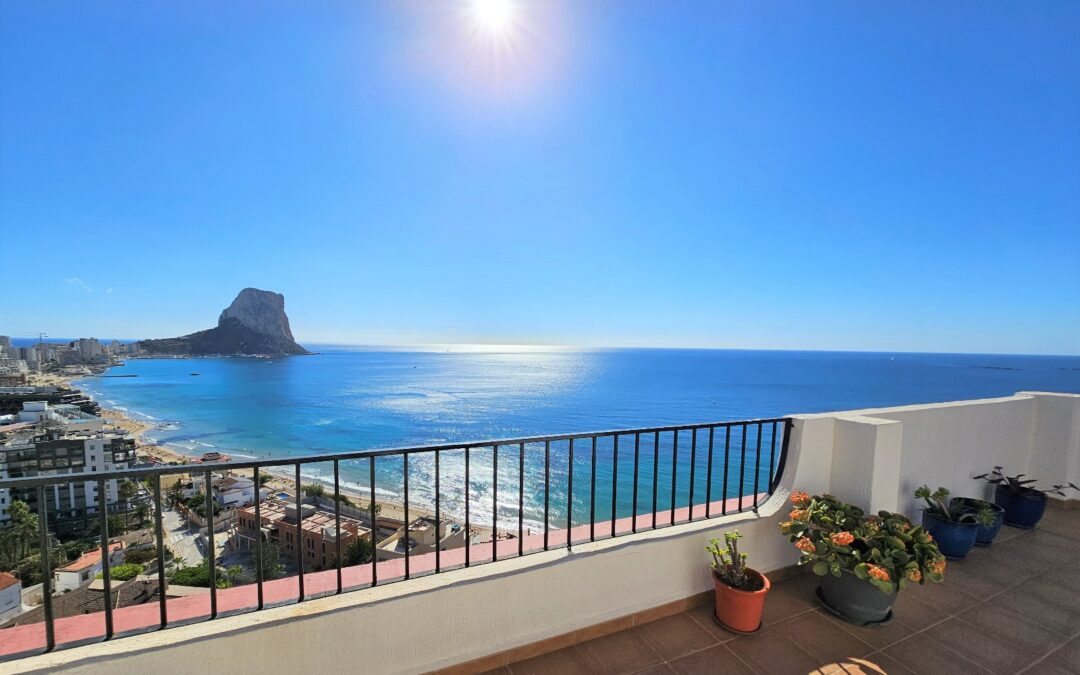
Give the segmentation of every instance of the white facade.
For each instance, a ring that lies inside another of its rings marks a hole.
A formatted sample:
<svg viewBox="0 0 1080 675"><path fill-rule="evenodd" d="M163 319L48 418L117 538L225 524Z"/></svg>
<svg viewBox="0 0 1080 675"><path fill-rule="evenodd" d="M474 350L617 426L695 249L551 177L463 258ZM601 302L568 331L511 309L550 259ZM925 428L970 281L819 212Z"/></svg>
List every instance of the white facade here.
<svg viewBox="0 0 1080 675"><path fill-rule="evenodd" d="M0 573L0 624L22 612L22 603L21 601L22 589L21 583L13 575L6 573Z"/></svg>

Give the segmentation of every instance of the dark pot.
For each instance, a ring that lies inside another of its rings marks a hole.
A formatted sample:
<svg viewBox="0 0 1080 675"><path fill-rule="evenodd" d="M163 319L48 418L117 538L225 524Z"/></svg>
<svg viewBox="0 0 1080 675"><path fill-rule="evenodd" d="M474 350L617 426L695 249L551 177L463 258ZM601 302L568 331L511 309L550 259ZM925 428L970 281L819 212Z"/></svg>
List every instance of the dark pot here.
<svg viewBox="0 0 1080 675"><path fill-rule="evenodd" d="M994 523L989 526L978 525L975 545L980 546L989 546L1000 530L1004 522L1005 509L999 505L979 499L958 497L950 500L950 507L965 512L978 513L984 506L990 508L994 513Z"/></svg>
<svg viewBox="0 0 1080 675"><path fill-rule="evenodd" d="M957 522L944 519L924 509L922 523L924 528L931 534L941 553L950 559L961 559L968 553L975 544L978 526L975 522Z"/></svg>
<svg viewBox="0 0 1080 675"><path fill-rule="evenodd" d="M1033 528L1041 519L1045 511L1047 499L1045 494L1037 492L1026 493L1016 492L1003 485L998 485L995 490L995 503L1004 508L1004 522L1012 526L1027 529Z"/></svg>
<svg viewBox="0 0 1080 675"><path fill-rule="evenodd" d="M890 618L892 605L895 599L895 594L886 594L867 581L858 579L853 572L844 569L839 577L828 574L820 578L819 598L828 610L849 622L858 625L864 625L882 623Z"/></svg>

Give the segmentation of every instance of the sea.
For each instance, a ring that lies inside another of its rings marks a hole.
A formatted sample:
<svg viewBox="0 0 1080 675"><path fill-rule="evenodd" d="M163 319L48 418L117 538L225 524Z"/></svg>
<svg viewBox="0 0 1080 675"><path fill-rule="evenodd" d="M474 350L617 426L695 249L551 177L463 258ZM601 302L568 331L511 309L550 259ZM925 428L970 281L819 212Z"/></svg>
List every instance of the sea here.
<svg viewBox="0 0 1080 675"><path fill-rule="evenodd" d="M237 459L278 458L286 461L315 454L591 431L778 417L783 415L1003 396L1026 390L1080 393L1080 357L948 354L662 349L579 349L536 347L455 346L420 348L390 348L308 345L317 355L271 358L132 359L102 375L74 382L103 405L155 424L147 439L193 456L217 450ZM499 526L516 526L519 496L530 528L540 527L544 517L544 471L549 472L548 519L563 523L570 507L574 523L587 521L592 507L590 452L575 449L573 495L568 495L569 447L557 442L545 451L541 443L525 447L524 474L518 473L520 447L500 446L498 482L492 481L494 457L490 448L471 451L468 492L473 519L491 519L496 507ZM610 438L600 442L597 463L597 519L611 516L611 489L624 496L616 515L625 516L634 508L627 500L633 481L625 438L617 472ZM674 496L684 505L690 496L685 435L679 453L672 452L673 438L665 435L658 475L661 504L671 498L670 472L683 477ZM464 511L464 452L443 455L439 492L446 513ZM434 498L434 454L426 453L409 458L409 504L430 507ZM399 456L376 462L376 498L401 500L404 492L403 465ZM340 463L341 478L347 488L371 490L368 459ZM640 513L651 499L652 461L646 451L642 459ZM304 481L326 481L332 476L332 464L321 463L302 465ZM752 483L743 466L731 468Z"/></svg>

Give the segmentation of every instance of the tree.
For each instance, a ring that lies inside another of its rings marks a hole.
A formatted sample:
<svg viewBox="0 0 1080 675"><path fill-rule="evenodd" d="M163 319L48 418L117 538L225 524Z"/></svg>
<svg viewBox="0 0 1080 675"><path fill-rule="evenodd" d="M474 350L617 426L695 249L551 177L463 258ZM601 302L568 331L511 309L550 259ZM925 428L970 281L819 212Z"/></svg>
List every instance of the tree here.
<svg viewBox="0 0 1080 675"><path fill-rule="evenodd" d="M265 473L261 473L259 476L259 487L264 486L272 480L273 480L273 476L269 474Z"/></svg>
<svg viewBox="0 0 1080 675"><path fill-rule="evenodd" d="M118 485L118 496L121 502L128 502L138 494L138 485L136 482L129 479L122 479Z"/></svg>
<svg viewBox="0 0 1080 675"><path fill-rule="evenodd" d="M324 486L318 483L313 484L307 484L303 486L303 492L306 496L313 497L324 497L326 494Z"/></svg>
<svg viewBox="0 0 1080 675"><path fill-rule="evenodd" d="M166 494L169 500L174 504L182 500L182 495L183 487L181 479L177 478L177 480L167 489Z"/></svg>
<svg viewBox="0 0 1080 675"><path fill-rule="evenodd" d="M341 494L337 494L334 498L340 503L346 506L353 506L352 501L346 496Z"/></svg>
<svg viewBox="0 0 1080 675"><path fill-rule="evenodd" d="M266 580L278 578L284 571L284 565L279 563L280 554L278 546L270 542L263 541L259 543L261 554L262 579Z"/></svg>
<svg viewBox="0 0 1080 675"><path fill-rule="evenodd" d="M374 547L370 540L366 538L358 538L349 542L342 554L342 566L348 566L365 564L371 562L374 556Z"/></svg>
<svg viewBox="0 0 1080 675"><path fill-rule="evenodd" d="M149 521L150 508L148 504L141 503L136 506L134 511L139 527L146 527Z"/></svg>
<svg viewBox="0 0 1080 675"><path fill-rule="evenodd" d="M37 514L33 513L25 502L14 499L9 510L10 524L0 534L0 563L6 568L12 568L29 555L34 546L38 535L39 523Z"/></svg>
<svg viewBox="0 0 1080 675"><path fill-rule="evenodd" d="M239 565L232 565L225 568L225 575L230 586L234 586L243 583L246 577L245 576L243 567Z"/></svg>

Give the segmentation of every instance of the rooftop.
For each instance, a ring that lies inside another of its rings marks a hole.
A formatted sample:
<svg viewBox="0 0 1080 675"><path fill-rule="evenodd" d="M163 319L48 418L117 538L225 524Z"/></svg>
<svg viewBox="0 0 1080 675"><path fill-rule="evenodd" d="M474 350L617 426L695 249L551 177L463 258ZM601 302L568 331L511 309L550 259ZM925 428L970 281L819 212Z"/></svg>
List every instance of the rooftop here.
<svg viewBox="0 0 1080 675"><path fill-rule="evenodd" d="M79 571L100 564L101 560L101 551L99 547L82 554L78 559L62 567L56 569L56 571L73 572ZM123 548L124 544L118 541L109 544L109 548L110 554Z"/></svg>
<svg viewBox="0 0 1080 675"><path fill-rule="evenodd" d="M950 562L943 583L910 587L899 594L894 609L897 618L883 627L859 627L843 622L822 609L815 595L817 577L803 569L774 583L766 602L762 630L748 637L728 632L713 621L710 593L695 599L687 609L662 618L612 626L609 634L489 670L500 675L522 675L530 673L651 673L728 673L746 675L805 675L809 673L887 673L891 675L937 675L959 673L1080 673L1080 577L1074 572L1080 552L1080 510L1050 510L1036 531L1005 527L991 547L973 550L964 560Z"/></svg>
<svg viewBox="0 0 1080 675"><path fill-rule="evenodd" d="M19 583L18 579L10 573L4 572L0 572L0 590L2 590Z"/></svg>

